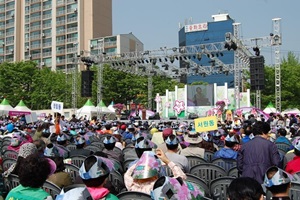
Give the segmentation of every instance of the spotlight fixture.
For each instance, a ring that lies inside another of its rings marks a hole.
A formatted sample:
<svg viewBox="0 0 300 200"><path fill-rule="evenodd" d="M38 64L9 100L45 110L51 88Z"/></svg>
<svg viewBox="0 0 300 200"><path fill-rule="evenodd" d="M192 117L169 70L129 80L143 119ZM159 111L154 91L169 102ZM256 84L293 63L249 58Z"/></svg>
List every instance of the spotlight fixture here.
<svg viewBox="0 0 300 200"><path fill-rule="evenodd" d="M202 55L199 53L197 54L197 58L200 62L202 58Z"/></svg>
<svg viewBox="0 0 300 200"><path fill-rule="evenodd" d="M170 62L173 63L174 63L174 59L175 60L173 56L171 57L170 58Z"/></svg>

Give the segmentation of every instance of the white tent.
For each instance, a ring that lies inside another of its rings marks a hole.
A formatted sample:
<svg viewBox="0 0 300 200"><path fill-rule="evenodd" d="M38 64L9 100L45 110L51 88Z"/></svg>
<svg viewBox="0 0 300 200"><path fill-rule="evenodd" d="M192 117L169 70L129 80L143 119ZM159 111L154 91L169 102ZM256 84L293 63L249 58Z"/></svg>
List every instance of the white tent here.
<svg viewBox="0 0 300 200"><path fill-rule="evenodd" d="M96 116L97 114L97 109L93 104L90 99L88 99L84 106L79 109L76 111L76 115L79 117L86 115L87 115L88 120L89 119L93 116Z"/></svg>
<svg viewBox="0 0 300 200"><path fill-rule="evenodd" d="M265 109L263 111L268 114L273 113L277 113L276 109L273 105L272 102L269 102L269 103Z"/></svg>
<svg viewBox="0 0 300 200"><path fill-rule="evenodd" d="M6 114L8 114L9 111L15 111L15 109L9 104L8 100L7 100L4 98L0 105L0 113L1 115Z"/></svg>
<svg viewBox="0 0 300 200"><path fill-rule="evenodd" d="M114 102L112 101L110 105L108 106L108 110L109 109L113 112L115 113L115 108L112 106L114 106Z"/></svg>
<svg viewBox="0 0 300 200"><path fill-rule="evenodd" d="M16 112L17 111L31 112L31 110L27 107L23 101L24 100L20 100L20 101L16 107L14 108Z"/></svg>
<svg viewBox="0 0 300 200"><path fill-rule="evenodd" d="M292 108L294 109L288 109L284 110L281 114L297 114L295 115L300 114L300 110L296 108Z"/></svg>
<svg viewBox="0 0 300 200"><path fill-rule="evenodd" d="M106 113L106 117L109 119L115 119L116 116L115 111L110 110L107 106L106 108L106 106L102 100L101 100L97 106L96 108L98 109L97 111L99 112L102 117L104 113L105 115Z"/></svg>

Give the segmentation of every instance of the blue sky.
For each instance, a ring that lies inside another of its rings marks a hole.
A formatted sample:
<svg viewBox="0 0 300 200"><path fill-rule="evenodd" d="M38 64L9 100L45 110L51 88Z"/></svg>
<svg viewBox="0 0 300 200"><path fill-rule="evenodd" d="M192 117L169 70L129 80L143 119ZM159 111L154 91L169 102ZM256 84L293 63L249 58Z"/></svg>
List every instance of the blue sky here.
<svg viewBox="0 0 300 200"><path fill-rule="evenodd" d="M208 0L151 0L147 1L143 0L113 0L113 35L122 34L131 32L144 43L144 50L155 50L166 46L171 48L178 46L178 39L179 23L184 24L185 20L192 18L193 23L199 23L212 21L211 15L227 12L237 22L241 22L241 34L243 38L250 38L268 36L272 31L272 18L282 18L281 23L282 41L283 43L280 48L282 57L286 55L288 51L293 51L298 57L300 54L300 48L299 31L300 27L299 16L300 0ZM266 64L273 64L271 47L261 49L261 54L265 56Z"/></svg>

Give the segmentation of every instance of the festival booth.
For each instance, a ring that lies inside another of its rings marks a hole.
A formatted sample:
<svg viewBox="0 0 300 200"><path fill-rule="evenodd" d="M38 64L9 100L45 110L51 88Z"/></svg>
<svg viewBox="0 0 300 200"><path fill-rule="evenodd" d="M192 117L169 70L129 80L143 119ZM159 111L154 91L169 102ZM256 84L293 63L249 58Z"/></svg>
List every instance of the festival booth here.
<svg viewBox="0 0 300 200"><path fill-rule="evenodd" d="M96 107L93 104L89 98L86 103L85 103L83 107L82 107L76 111L76 116L79 118L86 115L87 117L87 119L91 119L92 116L97 116L97 111L98 111Z"/></svg>
<svg viewBox="0 0 300 200"><path fill-rule="evenodd" d="M9 114L11 116L29 115L30 115L32 111L27 107L23 101L24 100L20 100L20 101L14 109L14 111L10 111Z"/></svg>
<svg viewBox="0 0 300 200"><path fill-rule="evenodd" d="M114 107L114 102L112 101L108 107L108 109L115 113L116 111L116 109Z"/></svg>
<svg viewBox="0 0 300 200"><path fill-rule="evenodd" d="M97 106L96 108L97 110L100 114L100 118L105 114L107 119L112 120L114 120L116 118L116 114L115 111L113 111L107 107L106 106L102 100L101 100Z"/></svg>
<svg viewBox="0 0 300 200"><path fill-rule="evenodd" d="M297 108L290 108L285 110L280 114L284 114L282 115L286 114L291 115L289 114L300 115L300 110Z"/></svg>
<svg viewBox="0 0 300 200"><path fill-rule="evenodd" d="M0 115L3 116L1 115L5 115L9 114L10 111L15 111L15 109L10 105L8 100L5 98L4 98L0 105Z"/></svg>
<svg viewBox="0 0 300 200"><path fill-rule="evenodd" d="M175 85L175 90L173 91L166 90L165 95L157 94L155 98L156 105L156 109L159 114L161 119L192 119L200 117L213 116L217 116L219 120L225 120L227 114L234 115L235 102L239 101L240 107L250 107L250 92L249 88L246 92L242 92L237 96L235 96L234 88L228 88L227 82L222 86L217 86L217 84L199 85L187 85L183 88L179 88Z"/></svg>
<svg viewBox="0 0 300 200"><path fill-rule="evenodd" d="M272 103L273 102L269 102L269 103L265 109L263 111L268 114L273 113L277 113L277 110L276 109Z"/></svg>

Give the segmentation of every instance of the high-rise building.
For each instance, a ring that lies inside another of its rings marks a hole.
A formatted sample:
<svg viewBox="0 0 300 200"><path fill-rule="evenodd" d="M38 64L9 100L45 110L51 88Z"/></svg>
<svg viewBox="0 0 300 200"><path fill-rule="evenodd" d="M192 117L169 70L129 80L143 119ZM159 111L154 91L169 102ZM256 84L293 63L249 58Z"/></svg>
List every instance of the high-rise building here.
<svg viewBox="0 0 300 200"><path fill-rule="evenodd" d="M131 33L127 34L121 34L112 36L108 36L99 38L94 38L90 40L90 47L89 51L94 55L96 54L103 53L103 52L108 55L110 54L115 55L119 55L122 53L135 52L141 52L144 50L144 46L142 42L136 37Z"/></svg>
<svg viewBox="0 0 300 200"><path fill-rule="evenodd" d="M229 32L233 33L233 26L234 20L227 14L212 15L213 20L212 22L208 22L196 24L189 24L181 28L179 32L179 46L188 46L205 44L221 42L225 41L225 33ZM233 74L228 74L228 72L223 73L221 69L220 72L209 75L203 74L201 75L196 73L193 75L191 74L184 78L186 78L183 82L190 84L190 83L202 81L212 84L212 83L216 83L219 85L224 85L224 81L228 83L228 87L234 87L234 78ZM200 66L210 66L215 67L214 64L215 64L209 56L215 56L225 64L234 64L234 55L233 51L227 51L219 52L217 51L210 55L202 54L201 59L193 58L191 59L195 62ZM186 63L180 61L180 67L185 67Z"/></svg>
<svg viewBox="0 0 300 200"><path fill-rule="evenodd" d="M9 62L27 60L32 60L36 62L41 66L51 67L52 70L65 70L74 66L74 59L81 51L90 49L89 40L93 38L103 37L112 35L112 0L15 0L0 0L0 60Z"/></svg>

